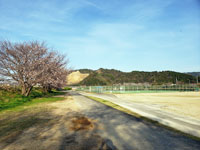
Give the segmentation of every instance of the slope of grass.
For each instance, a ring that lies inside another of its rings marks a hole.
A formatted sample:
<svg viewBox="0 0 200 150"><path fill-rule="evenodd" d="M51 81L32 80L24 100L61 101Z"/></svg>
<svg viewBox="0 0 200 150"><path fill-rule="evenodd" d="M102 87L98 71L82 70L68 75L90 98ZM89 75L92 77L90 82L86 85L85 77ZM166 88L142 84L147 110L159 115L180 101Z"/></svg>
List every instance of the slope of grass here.
<svg viewBox="0 0 200 150"><path fill-rule="evenodd" d="M54 97L52 96L60 95L64 94L64 92L56 91L54 91L50 93L44 93L39 89L35 88L28 97L26 97L22 95L21 96L19 91L12 92L14 91L12 91L0 90L0 111L1 111L14 108L18 106L24 105L28 105L43 102L50 101L54 101L64 99L61 97Z"/></svg>
<svg viewBox="0 0 200 150"><path fill-rule="evenodd" d="M53 122L55 122L55 119L51 119L50 113L52 108L53 110L54 108L46 104L53 102L67 99L67 97L62 96L54 97L57 95L62 95L67 94L65 92L55 91L51 93L44 93L39 89L35 88L37 89L33 89L32 93L27 97L20 95L18 91L10 91L0 90L0 95L1 93L0 100L0 143L4 145L5 146L8 144L13 142L18 139L19 136L27 129L34 126L45 126L45 127L49 125Z"/></svg>

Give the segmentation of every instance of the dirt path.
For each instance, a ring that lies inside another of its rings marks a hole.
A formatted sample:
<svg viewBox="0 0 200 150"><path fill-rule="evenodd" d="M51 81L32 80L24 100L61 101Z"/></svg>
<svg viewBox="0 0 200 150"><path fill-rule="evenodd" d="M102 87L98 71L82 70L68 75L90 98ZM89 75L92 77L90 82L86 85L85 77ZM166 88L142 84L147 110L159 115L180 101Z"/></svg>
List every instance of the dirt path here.
<svg viewBox="0 0 200 150"><path fill-rule="evenodd" d="M95 150L102 149L102 150L115 149L114 147L111 148L101 136L96 133L96 129L99 129L98 123L94 120L88 118L79 112L80 106L74 101L72 97L68 96L66 100L44 105L44 103L36 107L30 108L22 112L12 113L0 117L0 149L3 150L59 150L80 150L85 149L89 150L91 149Z"/></svg>

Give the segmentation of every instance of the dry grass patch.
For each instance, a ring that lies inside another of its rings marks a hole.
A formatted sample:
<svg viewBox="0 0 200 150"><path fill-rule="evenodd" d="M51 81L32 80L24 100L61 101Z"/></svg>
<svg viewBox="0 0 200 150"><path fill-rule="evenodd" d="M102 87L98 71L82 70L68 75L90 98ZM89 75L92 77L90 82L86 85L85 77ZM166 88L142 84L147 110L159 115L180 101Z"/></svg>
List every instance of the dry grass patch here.
<svg viewBox="0 0 200 150"><path fill-rule="evenodd" d="M71 129L75 131L84 130L90 130L94 128L94 124L91 122L93 121L83 116L78 116L76 117L71 120L72 122Z"/></svg>

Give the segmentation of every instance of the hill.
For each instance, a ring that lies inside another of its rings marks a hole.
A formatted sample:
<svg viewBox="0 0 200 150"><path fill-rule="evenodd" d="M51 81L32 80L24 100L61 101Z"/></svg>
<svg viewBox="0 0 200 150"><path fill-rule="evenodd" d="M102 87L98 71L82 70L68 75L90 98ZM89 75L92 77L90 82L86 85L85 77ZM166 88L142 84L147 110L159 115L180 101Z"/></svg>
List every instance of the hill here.
<svg viewBox="0 0 200 150"><path fill-rule="evenodd" d="M197 77L198 76L200 76L200 72L187 72L187 74Z"/></svg>
<svg viewBox="0 0 200 150"><path fill-rule="evenodd" d="M75 85L79 83L87 77L89 76L89 73L80 73L79 71L75 71L75 72L70 73L67 78L67 85Z"/></svg>
<svg viewBox="0 0 200 150"><path fill-rule="evenodd" d="M157 71L151 72L137 71L127 72L123 72L118 70L110 69L105 69L101 68L97 70L83 69L77 70L81 73L86 74L90 74L80 82L79 85L111 85L115 84L132 83L140 83L159 84L172 84L176 83L185 84L192 83L196 83L196 78L193 76L188 74L170 71L166 71L158 72Z"/></svg>

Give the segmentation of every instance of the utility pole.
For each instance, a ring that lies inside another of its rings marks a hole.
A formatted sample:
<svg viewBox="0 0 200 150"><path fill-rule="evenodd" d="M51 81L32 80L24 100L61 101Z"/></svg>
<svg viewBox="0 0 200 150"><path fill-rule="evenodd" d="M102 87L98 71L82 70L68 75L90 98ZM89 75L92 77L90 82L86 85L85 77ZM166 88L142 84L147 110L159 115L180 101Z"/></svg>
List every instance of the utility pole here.
<svg viewBox="0 0 200 150"><path fill-rule="evenodd" d="M198 83L198 74L196 78L197 78L197 85Z"/></svg>

